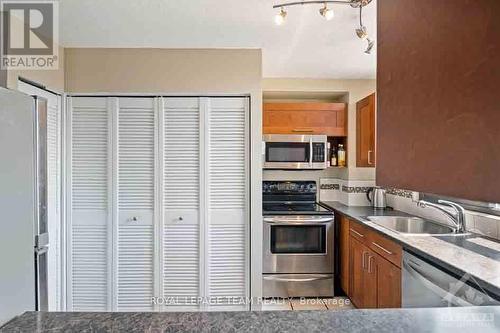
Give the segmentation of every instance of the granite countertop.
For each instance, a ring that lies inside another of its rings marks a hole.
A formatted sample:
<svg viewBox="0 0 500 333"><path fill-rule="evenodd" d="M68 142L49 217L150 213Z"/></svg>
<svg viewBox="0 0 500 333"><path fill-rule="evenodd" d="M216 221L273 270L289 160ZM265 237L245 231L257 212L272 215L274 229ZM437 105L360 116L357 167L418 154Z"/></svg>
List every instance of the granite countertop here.
<svg viewBox="0 0 500 333"><path fill-rule="evenodd" d="M0 333L21 332L182 332L326 332L332 333L341 332L405 332L479 332L483 333L500 331L500 307L471 307L467 308L396 309L320 311L218 312L190 312L136 313L132 312L96 313L61 312L27 312L13 319L0 329Z"/></svg>
<svg viewBox="0 0 500 333"><path fill-rule="evenodd" d="M467 233L463 235L434 236L412 235L406 235L385 228L367 220L365 216L384 215L411 216L409 214L395 210L375 210L371 207L362 207L346 206L340 202L320 202L329 208L355 220L381 233L399 243L405 248L459 275L467 274L474 278L475 282L487 291L496 295L500 296L500 243L473 233Z"/></svg>

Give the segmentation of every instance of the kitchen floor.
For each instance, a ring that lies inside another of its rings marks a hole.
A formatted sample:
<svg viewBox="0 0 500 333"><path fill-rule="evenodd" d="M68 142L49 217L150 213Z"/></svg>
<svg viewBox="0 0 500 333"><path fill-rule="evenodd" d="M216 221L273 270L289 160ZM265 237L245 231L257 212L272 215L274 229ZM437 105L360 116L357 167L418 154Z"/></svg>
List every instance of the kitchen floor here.
<svg viewBox="0 0 500 333"><path fill-rule="evenodd" d="M348 297L335 297L333 298L305 298L283 299L269 299L265 300L261 310L266 311L282 311L291 310L295 311L308 310L346 310L355 308Z"/></svg>

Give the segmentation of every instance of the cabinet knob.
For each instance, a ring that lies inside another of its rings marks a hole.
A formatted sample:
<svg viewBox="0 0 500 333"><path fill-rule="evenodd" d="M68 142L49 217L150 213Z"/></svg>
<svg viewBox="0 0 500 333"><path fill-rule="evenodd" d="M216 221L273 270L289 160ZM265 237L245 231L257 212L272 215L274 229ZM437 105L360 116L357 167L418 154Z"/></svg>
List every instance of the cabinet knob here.
<svg viewBox="0 0 500 333"><path fill-rule="evenodd" d="M140 219L139 218L135 216L129 219L131 220L129 221L136 222Z"/></svg>
<svg viewBox="0 0 500 333"><path fill-rule="evenodd" d="M183 221L183 217L181 215L178 219L179 221Z"/></svg>

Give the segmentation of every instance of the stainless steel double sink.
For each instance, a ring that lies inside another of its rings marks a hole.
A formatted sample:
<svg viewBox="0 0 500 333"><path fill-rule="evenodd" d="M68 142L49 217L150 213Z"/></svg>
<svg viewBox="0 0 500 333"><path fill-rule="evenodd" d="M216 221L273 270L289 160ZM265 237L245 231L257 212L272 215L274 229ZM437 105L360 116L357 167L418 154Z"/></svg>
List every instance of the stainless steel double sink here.
<svg viewBox="0 0 500 333"><path fill-rule="evenodd" d="M417 217L407 216L368 216L366 219L376 224L386 228L403 234L414 235L442 235L457 234L454 228Z"/></svg>

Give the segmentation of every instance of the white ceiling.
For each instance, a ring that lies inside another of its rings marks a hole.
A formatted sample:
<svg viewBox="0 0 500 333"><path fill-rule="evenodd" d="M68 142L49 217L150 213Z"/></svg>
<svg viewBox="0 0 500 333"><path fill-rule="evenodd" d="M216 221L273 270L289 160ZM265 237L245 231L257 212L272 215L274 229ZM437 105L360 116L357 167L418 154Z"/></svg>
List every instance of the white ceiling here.
<svg viewBox="0 0 500 333"><path fill-rule="evenodd" d="M354 29L358 26L358 10L344 5L334 5L335 17L332 21L325 21L317 12L322 5L297 6L289 8L286 23L282 26L275 26L274 15L278 12L271 7L279 1L265 0L82 0L60 0L60 8L62 45L68 47L147 47L170 48L263 48L263 77L338 78L375 78L376 56L374 51L370 56L363 53L367 43L355 37ZM376 37L376 0L363 9L363 22L372 37Z"/></svg>

